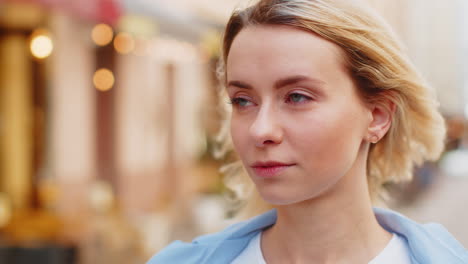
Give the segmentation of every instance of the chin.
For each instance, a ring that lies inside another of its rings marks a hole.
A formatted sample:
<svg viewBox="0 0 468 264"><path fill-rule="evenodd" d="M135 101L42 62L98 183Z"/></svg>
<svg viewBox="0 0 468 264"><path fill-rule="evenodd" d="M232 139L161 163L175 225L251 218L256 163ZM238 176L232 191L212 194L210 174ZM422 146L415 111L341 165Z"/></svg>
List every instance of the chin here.
<svg viewBox="0 0 468 264"><path fill-rule="evenodd" d="M314 198L314 195L308 196L300 196L296 193L291 193L279 192L275 192L263 190L258 190L260 194L261 197L268 203L274 206L282 206L294 204L309 200Z"/></svg>
<svg viewBox="0 0 468 264"><path fill-rule="evenodd" d="M262 198L268 203L274 206L282 206L296 204L303 202L308 201L319 198L327 192L334 185L326 185L327 187L323 186L323 188L314 188L316 189L309 188L301 192L300 188L292 186L289 188L285 188L285 186L280 186L257 186L257 190Z"/></svg>

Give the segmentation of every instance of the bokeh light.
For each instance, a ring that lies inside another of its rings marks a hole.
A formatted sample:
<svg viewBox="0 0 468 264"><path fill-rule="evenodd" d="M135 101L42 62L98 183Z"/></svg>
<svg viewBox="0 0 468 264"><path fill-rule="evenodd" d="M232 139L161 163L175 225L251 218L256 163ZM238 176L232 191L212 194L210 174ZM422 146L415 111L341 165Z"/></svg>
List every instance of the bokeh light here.
<svg viewBox="0 0 468 264"><path fill-rule="evenodd" d="M134 38L128 33L123 32L119 33L118 33L114 40L114 47L117 52L123 54L127 54L133 51L135 47L135 42Z"/></svg>
<svg viewBox="0 0 468 264"><path fill-rule="evenodd" d="M92 29L92 33L91 35L92 39L96 45L100 46L104 46L109 44L112 41L114 33L112 28L109 25L105 24L98 24Z"/></svg>
<svg viewBox="0 0 468 264"><path fill-rule="evenodd" d="M97 181L92 184L89 198L91 207L97 212L106 212L112 209L114 202L115 202L114 193L110 184L104 181Z"/></svg>
<svg viewBox="0 0 468 264"><path fill-rule="evenodd" d="M113 86L115 81L114 74L109 69L103 68L96 71L93 78L93 82L96 88L97 89L101 91L106 91L110 90Z"/></svg>
<svg viewBox="0 0 468 264"><path fill-rule="evenodd" d="M53 44L52 40L48 34L44 31L39 32L33 33L33 36L30 45L30 49L33 56L39 59L43 59L47 57L52 53L53 49Z"/></svg>

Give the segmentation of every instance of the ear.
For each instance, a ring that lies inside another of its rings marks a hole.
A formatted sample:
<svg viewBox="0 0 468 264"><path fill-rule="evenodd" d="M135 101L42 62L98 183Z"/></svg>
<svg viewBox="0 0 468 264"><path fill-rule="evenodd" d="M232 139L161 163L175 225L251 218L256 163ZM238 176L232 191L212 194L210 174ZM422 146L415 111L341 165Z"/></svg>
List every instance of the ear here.
<svg viewBox="0 0 468 264"><path fill-rule="evenodd" d="M390 128L392 121L393 116L395 112L396 107L394 103L388 100L384 102L381 101L371 106L371 113L372 119L368 126L367 141L372 143L376 143L383 138Z"/></svg>

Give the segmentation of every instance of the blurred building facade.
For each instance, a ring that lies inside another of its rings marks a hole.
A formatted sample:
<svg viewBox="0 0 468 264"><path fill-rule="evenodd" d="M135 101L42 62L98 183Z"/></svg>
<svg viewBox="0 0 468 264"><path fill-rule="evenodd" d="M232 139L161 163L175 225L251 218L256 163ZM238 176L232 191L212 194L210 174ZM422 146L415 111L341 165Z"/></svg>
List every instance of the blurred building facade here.
<svg viewBox="0 0 468 264"><path fill-rule="evenodd" d="M463 78L465 74L463 69L467 59L462 56L464 47L460 45L464 36L466 36L466 23L462 22L464 16L462 13L464 1L453 0L444 2L432 0L426 1L421 0L407 1L402 0L392 1L366 0L387 20L406 47L409 54L414 63L436 91L438 99L441 103L441 110L447 115L457 115L462 114L468 101L464 96L465 90Z"/></svg>

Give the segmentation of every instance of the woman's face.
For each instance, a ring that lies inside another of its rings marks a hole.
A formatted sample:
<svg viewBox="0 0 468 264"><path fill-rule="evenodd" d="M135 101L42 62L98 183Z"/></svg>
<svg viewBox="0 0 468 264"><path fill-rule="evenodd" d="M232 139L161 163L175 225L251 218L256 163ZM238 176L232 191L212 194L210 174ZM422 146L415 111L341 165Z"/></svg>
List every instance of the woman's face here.
<svg viewBox="0 0 468 264"><path fill-rule="evenodd" d="M355 86L345 67L342 52L338 46L311 33L286 26L251 26L242 30L233 41L226 65L227 81L227 91L232 102L231 133L234 146L251 178L264 199L272 204L283 205L307 200L316 197L333 187L344 176L353 171L359 155L364 155L363 143L368 131L368 126L372 119L372 114L359 97Z"/></svg>

